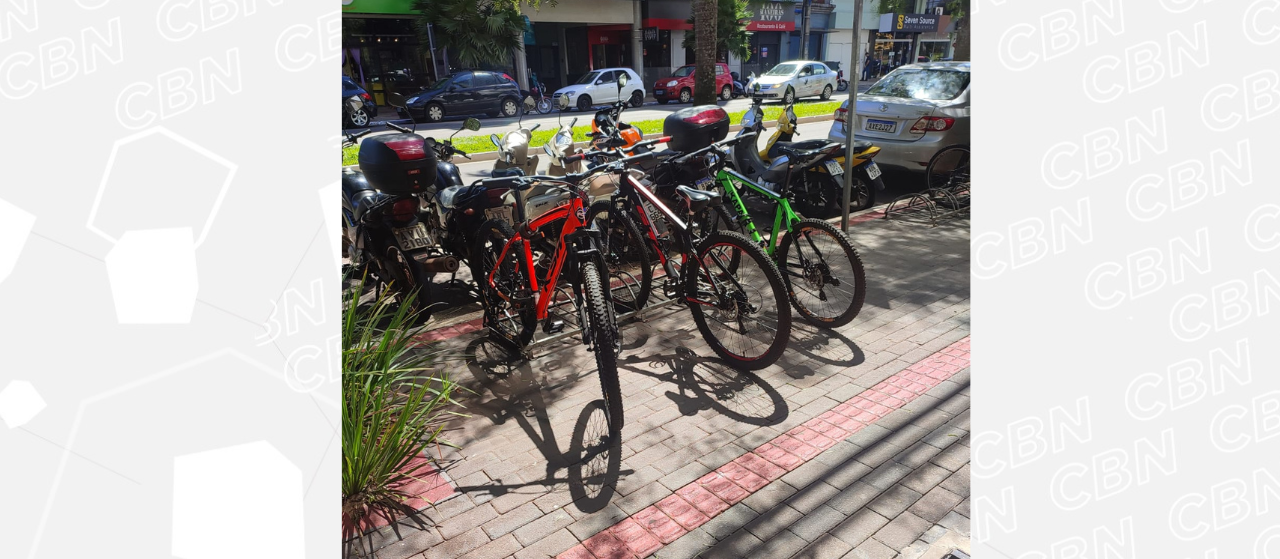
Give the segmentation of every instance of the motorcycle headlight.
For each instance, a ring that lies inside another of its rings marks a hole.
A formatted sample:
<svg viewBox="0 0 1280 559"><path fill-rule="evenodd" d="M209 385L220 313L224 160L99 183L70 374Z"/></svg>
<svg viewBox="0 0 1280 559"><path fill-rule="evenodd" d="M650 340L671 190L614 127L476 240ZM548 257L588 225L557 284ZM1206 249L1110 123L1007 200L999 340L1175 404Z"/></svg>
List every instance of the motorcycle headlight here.
<svg viewBox="0 0 1280 559"><path fill-rule="evenodd" d="M666 85L668 87L673 87L677 85L678 81L674 80L670 80Z"/></svg>
<svg viewBox="0 0 1280 559"><path fill-rule="evenodd" d="M572 136L568 134L557 134L554 138L554 142L557 149L563 154L572 144Z"/></svg>

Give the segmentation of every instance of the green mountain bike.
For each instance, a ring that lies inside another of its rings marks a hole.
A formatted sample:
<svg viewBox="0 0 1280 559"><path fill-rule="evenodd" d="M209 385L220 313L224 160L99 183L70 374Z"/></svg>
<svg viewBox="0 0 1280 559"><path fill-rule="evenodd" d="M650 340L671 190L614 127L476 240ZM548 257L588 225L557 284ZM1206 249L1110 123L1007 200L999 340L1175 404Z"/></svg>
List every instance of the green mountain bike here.
<svg viewBox="0 0 1280 559"><path fill-rule="evenodd" d="M833 329L848 324L860 311L866 296L865 270L859 255L846 235L825 220L803 218L792 209L789 189L791 168L804 168L808 159L824 157L820 150L790 150L786 179L780 182L782 191L777 192L753 182L727 165L732 156L725 150L745 138L754 139L754 135L744 135L722 141L674 159L672 163L686 170L704 170L701 179L694 182L697 188L711 189L717 184L731 201L707 208L692 221L704 231L723 229L745 233L774 259L786 283L792 305L810 324ZM774 203L776 207L771 235L766 239L761 235L743 200L743 190L753 192ZM752 140L746 148L755 148Z"/></svg>

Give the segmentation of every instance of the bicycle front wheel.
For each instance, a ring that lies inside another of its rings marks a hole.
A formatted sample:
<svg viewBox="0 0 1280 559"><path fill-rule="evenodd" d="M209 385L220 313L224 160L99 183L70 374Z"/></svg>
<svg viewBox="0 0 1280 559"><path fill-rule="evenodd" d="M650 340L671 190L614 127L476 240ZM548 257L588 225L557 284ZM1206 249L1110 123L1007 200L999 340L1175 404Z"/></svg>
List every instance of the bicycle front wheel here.
<svg viewBox="0 0 1280 559"><path fill-rule="evenodd" d="M777 268L763 250L739 233L719 231L702 240L696 251L699 267L686 267L686 295L697 300L689 302L695 323L714 352L736 369L757 370L774 364L785 349L791 332L791 315L784 282Z"/></svg>
<svg viewBox="0 0 1280 559"><path fill-rule="evenodd" d="M477 285L484 311L484 323L505 338L522 347L529 345L536 330L536 309L532 302L532 295L523 260L523 254L518 251L509 252L500 263L498 257L506 244L515 234L511 226L502 221L491 219L481 224L471 256L471 263L473 278ZM490 272L496 270L493 275L490 282Z"/></svg>
<svg viewBox="0 0 1280 559"><path fill-rule="evenodd" d="M797 223L783 239L777 253L779 267L796 311L809 323L824 328L836 328L848 324L860 311L866 296L865 270L858 254L848 237L834 226L822 220L806 219Z"/></svg>
<svg viewBox="0 0 1280 559"><path fill-rule="evenodd" d="M611 437L618 437L623 426L623 413L619 377L617 369L618 331L615 315L609 307L610 300L604 295L605 284L596 263L589 260L581 265L582 280L588 323L584 326L589 328L594 342L593 349L603 393Z"/></svg>
<svg viewBox="0 0 1280 559"><path fill-rule="evenodd" d="M653 266L646 246L648 239L644 237L633 220L615 209L610 199L594 202L589 209L590 219L605 233L604 252L607 265L606 273L610 282L610 292L615 307L621 312L638 311L646 305L652 289ZM618 286L613 286L615 278Z"/></svg>

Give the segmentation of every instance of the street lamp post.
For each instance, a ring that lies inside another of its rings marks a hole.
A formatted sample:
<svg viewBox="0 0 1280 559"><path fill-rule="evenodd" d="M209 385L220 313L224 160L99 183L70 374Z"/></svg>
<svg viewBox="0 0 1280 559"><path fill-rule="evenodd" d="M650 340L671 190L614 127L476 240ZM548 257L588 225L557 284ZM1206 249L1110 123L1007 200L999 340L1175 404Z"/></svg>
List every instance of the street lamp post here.
<svg viewBox="0 0 1280 559"><path fill-rule="evenodd" d="M846 116L846 149L841 228L844 233L848 231L849 209L852 187L853 151L857 107L856 102L857 82L861 74L861 60L858 55L860 42L859 35L863 4L863 0L855 0L852 35L851 60L852 60L848 102Z"/></svg>

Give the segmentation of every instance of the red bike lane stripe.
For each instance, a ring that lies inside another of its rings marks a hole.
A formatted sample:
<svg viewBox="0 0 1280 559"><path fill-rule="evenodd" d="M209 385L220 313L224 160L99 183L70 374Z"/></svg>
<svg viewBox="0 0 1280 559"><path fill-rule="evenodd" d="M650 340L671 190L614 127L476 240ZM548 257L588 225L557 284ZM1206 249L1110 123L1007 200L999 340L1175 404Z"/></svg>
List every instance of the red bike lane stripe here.
<svg viewBox="0 0 1280 559"><path fill-rule="evenodd" d="M645 558L686 533L697 528L786 473L815 458L818 454L915 399L970 365L970 337L966 337L889 377L872 387L677 490L671 495L628 517L559 555L557 559Z"/></svg>

